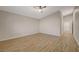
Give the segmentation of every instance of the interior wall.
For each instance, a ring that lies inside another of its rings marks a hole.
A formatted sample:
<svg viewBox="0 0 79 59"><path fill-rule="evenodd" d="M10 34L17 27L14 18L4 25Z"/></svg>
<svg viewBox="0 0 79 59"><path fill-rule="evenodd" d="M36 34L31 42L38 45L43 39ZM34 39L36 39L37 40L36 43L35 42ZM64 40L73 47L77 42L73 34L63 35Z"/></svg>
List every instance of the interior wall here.
<svg viewBox="0 0 79 59"><path fill-rule="evenodd" d="M31 18L24 16L10 13L2 11L0 11L0 41L11 38L14 38L23 36L32 34L40 32L39 31L39 20Z"/></svg>
<svg viewBox="0 0 79 59"><path fill-rule="evenodd" d="M60 12L57 12L44 18L40 20L40 32L42 33L49 34L53 35L60 36L60 27L61 23L60 25L61 20L61 16Z"/></svg>
<svg viewBox="0 0 79 59"><path fill-rule="evenodd" d="M75 17L75 33L76 39L79 45L79 12L76 12Z"/></svg>
<svg viewBox="0 0 79 59"><path fill-rule="evenodd" d="M65 32L72 33L72 26L73 14L68 14L70 15L63 16L63 34Z"/></svg>
<svg viewBox="0 0 79 59"><path fill-rule="evenodd" d="M32 18L31 18L24 16L11 13L2 11L0 11L0 41L1 41L5 40L19 37L33 34L41 32L40 33L50 34L53 35L60 36L60 27L61 23L60 25L61 21L61 16L60 12L57 12L44 18L40 20Z"/></svg>

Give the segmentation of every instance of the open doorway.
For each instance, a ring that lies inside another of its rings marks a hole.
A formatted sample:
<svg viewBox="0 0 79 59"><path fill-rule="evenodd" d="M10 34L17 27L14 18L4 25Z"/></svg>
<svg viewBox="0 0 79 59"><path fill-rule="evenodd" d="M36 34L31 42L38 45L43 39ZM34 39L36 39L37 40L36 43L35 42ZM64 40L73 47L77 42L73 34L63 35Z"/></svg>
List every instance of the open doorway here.
<svg viewBox="0 0 79 59"><path fill-rule="evenodd" d="M62 26L63 24L62 29L63 29L62 33L71 33L72 35L73 31L73 27L72 22L73 18L73 14L68 14L70 15L63 16L63 20L62 23L63 21Z"/></svg>

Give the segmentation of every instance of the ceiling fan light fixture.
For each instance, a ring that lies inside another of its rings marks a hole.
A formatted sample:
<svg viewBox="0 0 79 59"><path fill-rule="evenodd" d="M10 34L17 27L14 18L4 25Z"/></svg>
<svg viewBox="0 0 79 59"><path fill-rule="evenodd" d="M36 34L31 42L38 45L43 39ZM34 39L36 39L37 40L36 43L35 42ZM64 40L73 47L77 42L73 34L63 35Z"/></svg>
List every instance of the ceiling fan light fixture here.
<svg viewBox="0 0 79 59"><path fill-rule="evenodd" d="M46 6L34 6L34 7L38 12L42 13L44 8L46 8Z"/></svg>

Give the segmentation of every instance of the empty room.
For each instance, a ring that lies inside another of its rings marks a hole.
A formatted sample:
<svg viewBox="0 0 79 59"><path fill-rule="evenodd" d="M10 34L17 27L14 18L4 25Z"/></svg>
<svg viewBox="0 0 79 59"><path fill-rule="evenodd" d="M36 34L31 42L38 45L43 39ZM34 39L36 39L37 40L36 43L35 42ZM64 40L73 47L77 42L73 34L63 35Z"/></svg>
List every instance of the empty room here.
<svg viewBox="0 0 79 59"><path fill-rule="evenodd" d="M79 20L79 7L73 6L0 6L0 52L78 52L79 50L79 22L78 24Z"/></svg>

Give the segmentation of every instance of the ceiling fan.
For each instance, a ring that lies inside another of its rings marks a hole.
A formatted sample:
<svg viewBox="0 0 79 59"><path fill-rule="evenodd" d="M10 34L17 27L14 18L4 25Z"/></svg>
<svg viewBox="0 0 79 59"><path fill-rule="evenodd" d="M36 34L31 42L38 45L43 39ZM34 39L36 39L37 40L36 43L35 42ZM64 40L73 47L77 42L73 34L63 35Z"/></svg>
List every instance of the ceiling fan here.
<svg viewBox="0 0 79 59"><path fill-rule="evenodd" d="M38 12L42 13L43 11L44 8L45 10L46 6L34 6L34 7Z"/></svg>

